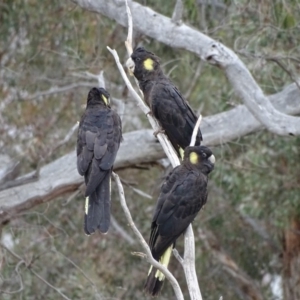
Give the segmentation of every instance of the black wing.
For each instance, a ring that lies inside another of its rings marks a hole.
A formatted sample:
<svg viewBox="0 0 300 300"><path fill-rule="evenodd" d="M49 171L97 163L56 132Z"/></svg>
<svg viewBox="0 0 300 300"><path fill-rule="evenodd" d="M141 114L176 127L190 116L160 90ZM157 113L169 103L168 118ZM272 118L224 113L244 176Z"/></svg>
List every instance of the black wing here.
<svg viewBox="0 0 300 300"><path fill-rule="evenodd" d="M159 121L175 149L178 150L178 145L183 149L189 145L194 127L197 121L197 118L190 106L184 99L176 87L170 81L162 82L157 83L153 88L151 95L152 110L154 115ZM199 129L196 141L196 145L200 145L202 138L201 131Z"/></svg>
<svg viewBox="0 0 300 300"><path fill-rule="evenodd" d="M182 234L193 220L202 207L206 203L207 195L207 177L201 173L193 171L182 171L183 167L179 166L172 173L163 185L157 204L153 218L149 245L152 251L154 258L159 258L170 245L175 242L178 237Z"/></svg>
<svg viewBox="0 0 300 300"><path fill-rule="evenodd" d="M85 177L86 187L86 203L84 227L85 233L89 235L94 232L97 228L104 233L108 231L110 223L110 190L111 172L119 147L122 135L121 125L121 121L118 115L112 110L102 107L96 107L88 108L83 116L79 127L77 145L77 164L78 172Z"/></svg>
<svg viewBox="0 0 300 300"><path fill-rule="evenodd" d="M87 110L82 119L79 128L77 146L77 166L79 174L84 175L87 187L86 192L86 196L91 194L101 182L107 173L112 167L115 160L120 143L122 134L121 129L121 121L118 115L113 110L103 110L99 109L98 111Z"/></svg>

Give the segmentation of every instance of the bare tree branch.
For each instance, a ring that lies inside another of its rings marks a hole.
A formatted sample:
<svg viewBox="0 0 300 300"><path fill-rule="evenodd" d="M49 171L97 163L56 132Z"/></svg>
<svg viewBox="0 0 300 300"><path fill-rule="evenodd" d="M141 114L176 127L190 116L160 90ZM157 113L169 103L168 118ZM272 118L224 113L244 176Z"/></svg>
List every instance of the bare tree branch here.
<svg viewBox="0 0 300 300"><path fill-rule="evenodd" d="M243 63L233 51L219 43L213 42L207 51L205 57L210 63L218 65L226 71L227 77L237 93L243 100L246 106L257 119L270 131L279 135L300 135L300 118L286 115L282 113L275 108L274 107L258 85L249 71Z"/></svg>
<svg viewBox="0 0 300 300"><path fill-rule="evenodd" d="M129 4L132 15L133 23L133 27L143 34L147 35L156 40L172 47L185 49L195 53L202 57L207 47L213 40L200 32L184 24L179 25L173 23L171 19L162 15L148 7L146 7L134 1L130 1ZM97 12L115 20L118 23L126 27L128 26L127 21L127 16L124 12L126 10L124 1L114 0L109 1L101 0L71 0L72 2L77 4L83 8L88 10Z"/></svg>
<svg viewBox="0 0 300 300"><path fill-rule="evenodd" d="M138 239L143 248L146 253L147 261L156 268L158 269L164 274L171 284L175 293L177 299L179 300L184 299L183 296L182 292L178 283L176 279L168 269L153 258L152 255L151 251L147 243L139 231L136 227L134 223L129 210L126 203L123 187L120 180L118 175L114 173L113 172L113 176L117 184L119 193L120 202L130 227L131 227Z"/></svg>
<svg viewBox="0 0 300 300"><path fill-rule="evenodd" d="M114 217L115 216L111 215L111 224L113 228L117 231L117 233L121 235L123 239L127 241L130 245L136 244L136 242L124 229L117 221Z"/></svg>
<svg viewBox="0 0 300 300"><path fill-rule="evenodd" d="M233 51L224 46L198 31L184 24L178 26L172 22L172 20L156 12L131 0L130 4L133 20L134 28L137 28L140 32L172 47L178 48L182 48L197 54L203 59L208 59L209 62L214 63L222 67L234 89L244 102L253 115L270 131L282 135L300 135L300 122L298 118L287 116L275 109L257 84L248 70ZM102 0L71 0L83 8L100 13L114 20L124 26L127 26L124 3L117 0L106 1Z"/></svg>
<svg viewBox="0 0 300 300"><path fill-rule="evenodd" d="M87 275L75 262L61 252L59 251L55 248L56 249L52 249L51 251L60 255L76 268L84 277L91 285L93 289L94 289L97 294L99 294L98 288L97 286Z"/></svg>
<svg viewBox="0 0 300 300"><path fill-rule="evenodd" d="M12 188L4 190L0 192L0 223L11 218L11 216L28 209L34 206L51 200L59 196L76 191L83 181L83 178L78 173L76 169L76 154L74 150L70 153L65 155L51 163L41 167L38 178L33 182ZM159 144L152 134L152 130L142 130L124 134L124 142L122 142L114 165L115 169L123 168L143 163L152 162L164 157L165 155ZM24 180L27 178L32 178L33 171L20 179Z"/></svg>
<svg viewBox="0 0 300 300"><path fill-rule="evenodd" d="M132 43L133 37L133 27L132 16L131 11L128 5L128 1L126 0L125 0L126 10L128 18L128 33L127 38L125 42L125 45L128 55L132 55L131 54L133 51Z"/></svg>
<svg viewBox="0 0 300 300"><path fill-rule="evenodd" d="M51 156L54 152L55 151L60 147L64 145L69 142L72 137L74 133L78 128L79 124L79 122L76 122L68 132L64 138L55 145L54 145L52 149L49 149L49 152L47 153L47 157Z"/></svg>
<svg viewBox="0 0 300 300"><path fill-rule="evenodd" d="M180 164L178 157L175 152L170 142L164 134L160 133L160 128L156 120L155 120L150 112L149 108L145 105L143 101L136 92L132 86L120 62L117 52L107 47L114 57L117 64L119 70L128 88L137 104L147 117L151 125L155 132L159 132L157 135L157 137L159 141L170 161L173 166L174 167Z"/></svg>
<svg viewBox="0 0 300 300"><path fill-rule="evenodd" d="M281 55L271 56L260 54L256 54L248 52L249 51L241 50L237 50L236 52L246 57L248 57L270 61L274 62L288 74L291 79L297 86L300 90L300 84L299 80L296 75L283 64L282 60L290 60L295 62L299 64L300 62L300 60L295 57L291 56L283 56Z"/></svg>
<svg viewBox="0 0 300 300"><path fill-rule="evenodd" d="M64 86L58 87L60 86L53 86L49 89L44 91L40 91L36 93L31 95L29 94L24 98L28 99L32 99L41 98L45 96L47 96L58 93L63 93L68 91L71 90L82 87L87 87L89 88L93 86L93 84L89 82L77 82Z"/></svg>
<svg viewBox="0 0 300 300"><path fill-rule="evenodd" d="M178 253L179 252L174 251L176 257L181 264L184 270L187 284L189 293L192 300L202 300L202 297L199 285L195 268L195 244L194 235L193 231L192 224L190 224L184 234L184 258L182 259ZM196 137L199 129L202 118L202 116L200 115L194 127L191 139L190 146L194 146L196 141Z"/></svg>
<svg viewBox="0 0 300 300"><path fill-rule="evenodd" d="M254 117L244 105L240 105L235 108L225 112L204 118L201 127L203 133L203 137L207 144L210 145L222 144L241 137L252 132L254 132L263 128L262 124ZM278 110L286 114L291 114L295 115L300 113L300 91L294 83L285 88L280 92L270 96L268 98Z"/></svg>
<svg viewBox="0 0 300 300"><path fill-rule="evenodd" d="M73 151L42 167L38 178L33 177L34 171L20 178L15 179L23 183L26 178L30 178L30 182L21 186L7 189L0 192L0 223L8 219L12 216L22 211L27 210L36 205L52 200L59 196L76 191L83 181L83 178L78 175L76 168L76 153ZM223 144L230 141L235 140L255 131L262 129L262 125L256 120L243 104L233 109L211 116L203 118L201 127L203 134L203 138L208 146ZM124 134L124 140L121 144L115 164L115 169L128 167L144 163L154 162L165 157L163 150L153 135L152 130L145 129ZM269 96L269 99L276 108L281 111L288 114L300 114L300 92L295 84L291 84L282 91L276 94Z"/></svg>
<svg viewBox="0 0 300 300"><path fill-rule="evenodd" d="M27 269L43 282L58 293L59 295L60 293L61 297L67 300L72 300L69 298L57 288L52 285L46 280L42 277L36 272L32 269L32 265L27 265L24 259L23 259L17 254L10 249L6 247L3 243L0 243L0 246L8 252L13 256L19 260L19 262L17 265L17 266L22 264L24 263ZM22 284L23 286L23 283Z"/></svg>
<svg viewBox="0 0 300 300"><path fill-rule="evenodd" d="M201 114L198 118L194 128L193 131L191 139L190 146L194 146L196 141L196 137L200 126L200 124L202 120L202 116Z"/></svg>
<svg viewBox="0 0 300 300"><path fill-rule="evenodd" d="M222 2L224 1L215 0L211 1L203 0L196 0L197 3L201 5L203 4L214 7L221 9L223 9L223 10L227 8L227 6Z"/></svg>
<svg viewBox="0 0 300 300"><path fill-rule="evenodd" d="M202 298L195 270L195 254L194 237L192 227L190 224L188 229L185 234L185 240L190 242L186 243L185 254L186 259L183 263L185 272L188 276L186 278L188 285L190 294L193 299L197 299L201 300ZM157 132L159 132L159 128L157 120L149 113L149 108L145 105L143 101L134 90L121 65L119 59L117 52L107 47L114 57L120 72L129 90L132 94L139 107L141 108L146 115L153 129ZM180 162L177 155L174 150L174 149L165 134L159 133L157 136L161 144L173 167L180 165ZM126 0L126 9L128 17L128 35L125 44L129 57L132 53L132 16ZM196 140L196 136L199 128L202 117L201 118L201 114L195 126L191 140L191 145L193 146ZM176 289L177 287L171 282L175 293L178 297ZM126 204L125 197L123 202ZM119 189L123 187L119 185ZM150 254L151 252L149 248ZM120 194L121 197L121 191Z"/></svg>
<svg viewBox="0 0 300 300"><path fill-rule="evenodd" d="M188 100L193 90L196 85L196 83L198 79L201 74L204 63L202 60L199 60L199 62L197 66L197 68L191 80L191 82L187 90L184 95L185 98Z"/></svg>
<svg viewBox="0 0 300 300"><path fill-rule="evenodd" d="M59 294L60 294L61 297L67 300L72 300L64 294L57 288L55 287L42 277L36 272L31 268L28 269L39 279L48 286L54 290Z"/></svg>
<svg viewBox="0 0 300 300"><path fill-rule="evenodd" d="M19 289L18 289L14 291L12 291L0 290L0 294L2 293L7 294L11 294L9 295L20 293L24 288L23 280L21 275L19 271L19 267L23 264L24 264L26 263L22 260L18 262L15 268L15 271L19 279L20 285Z"/></svg>
<svg viewBox="0 0 300 300"><path fill-rule="evenodd" d="M18 173L19 162L15 162L7 155L0 154L0 190L1 188L1 183L7 181L16 177L18 177L14 175Z"/></svg>
<svg viewBox="0 0 300 300"><path fill-rule="evenodd" d="M183 5L183 1L181 0L176 0L176 2L174 10L172 16L172 21L178 25L180 25L182 18L183 10L184 6Z"/></svg>
<svg viewBox="0 0 300 300"><path fill-rule="evenodd" d="M98 83L98 86L101 87L105 88L105 84L104 73L103 71L104 70L100 71L98 75L96 75Z"/></svg>
<svg viewBox="0 0 300 300"><path fill-rule="evenodd" d="M300 84L298 79L278 58L274 57L270 58L267 60L277 63L277 65L283 69L290 77L292 81L294 81L298 88L300 89Z"/></svg>
<svg viewBox="0 0 300 300"><path fill-rule="evenodd" d="M195 266L195 243L193 229L191 224L190 224L187 229L184 235L184 256L182 264L184 271L188 288L191 300L202 300L202 297L200 289L198 282L197 277Z"/></svg>

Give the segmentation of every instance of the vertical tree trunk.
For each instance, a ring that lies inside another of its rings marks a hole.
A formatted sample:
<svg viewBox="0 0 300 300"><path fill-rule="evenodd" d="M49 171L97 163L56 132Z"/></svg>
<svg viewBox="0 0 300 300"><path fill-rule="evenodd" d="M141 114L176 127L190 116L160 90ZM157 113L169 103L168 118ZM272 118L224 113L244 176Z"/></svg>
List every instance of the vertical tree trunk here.
<svg viewBox="0 0 300 300"><path fill-rule="evenodd" d="M293 218L290 224L289 228L286 229L284 235L284 242L283 265L283 270L284 274L283 283L284 295L284 299L289 300L300 300L300 216L296 217L298 218Z"/></svg>

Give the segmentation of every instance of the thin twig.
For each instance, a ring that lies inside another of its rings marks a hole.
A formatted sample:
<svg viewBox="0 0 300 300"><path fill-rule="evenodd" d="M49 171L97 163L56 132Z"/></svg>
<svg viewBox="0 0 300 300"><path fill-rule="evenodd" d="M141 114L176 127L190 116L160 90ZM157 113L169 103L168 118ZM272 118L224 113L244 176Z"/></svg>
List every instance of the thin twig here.
<svg viewBox="0 0 300 300"><path fill-rule="evenodd" d="M202 115L200 114L193 130L192 136L191 139L190 146L194 146L196 141L196 137L200 126L200 124L202 120Z"/></svg>
<svg viewBox="0 0 300 300"><path fill-rule="evenodd" d="M64 258L76 268L86 279L93 287L95 290L98 295L99 293L97 286L86 274L82 269L69 258L63 254L63 253L56 250L57 249L52 249L51 251L60 255Z"/></svg>
<svg viewBox="0 0 300 300"><path fill-rule="evenodd" d="M43 91L41 91L31 95L29 95L25 98L33 100L34 99L46 96L53 94L59 93L63 93L76 88L83 87L91 87L92 85L91 83L87 82L77 82L64 86L60 87L56 86L50 88L50 89Z"/></svg>
<svg viewBox="0 0 300 300"><path fill-rule="evenodd" d="M105 81L104 74L103 69L102 72L101 70L97 76L98 83L99 87L105 88Z"/></svg>
<svg viewBox="0 0 300 300"><path fill-rule="evenodd" d="M143 197L148 199L152 199L154 198L150 195L139 189L135 188L131 186L129 186L134 192Z"/></svg>
<svg viewBox="0 0 300 300"><path fill-rule="evenodd" d="M31 268L28 269L34 274L34 275L48 286L54 290L59 294L65 299L68 300L72 300L69 298L58 289L52 285L37 273Z"/></svg>
<svg viewBox="0 0 300 300"><path fill-rule="evenodd" d="M189 293L190 295L191 300L202 300L202 297L197 277L195 266L195 246L194 235L191 223L187 229L184 235L184 256L183 263L182 263L185 275Z"/></svg>
<svg viewBox="0 0 300 300"><path fill-rule="evenodd" d="M275 108L270 101L265 95L261 88L257 83L250 72L244 64L232 50L217 42L213 42L206 52L205 55L205 59L211 64L216 65L225 70L228 79L238 96L239 95L249 110L257 120L258 120L270 131L278 135L290 135L295 136L300 135L300 118L284 114Z"/></svg>
<svg viewBox="0 0 300 300"><path fill-rule="evenodd" d="M19 262L17 266L23 262L28 270L33 273L33 274L47 285L53 289L58 293L65 299L68 300L72 300L69 298L58 289L52 285L32 269L32 265L30 263L29 265L25 263L25 260L13 251L7 247L2 243L0 243L0 246L3 248L13 256L19 260Z"/></svg>
<svg viewBox="0 0 300 300"><path fill-rule="evenodd" d="M15 268L15 273L16 271L18 278L19 276L20 285L19 289L14 291L10 291L0 290L0 293L8 294L10 295L20 293L24 288L23 281L21 275L19 271L19 267L23 264L24 264L26 263L22 260L20 261L19 261Z"/></svg>
<svg viewBox="0 0 300 300"><path fill-rule="evenodd" d="M77 190L68 197L62 204L62 206L66 206L67 205L76 197L81 193L80 188L82 187L79 187L78 190Z"/></svg>
<svg viewBox="0 0 300 300"><path fill-rule="evenodd" d="M24 261L25 262L22 258L23 257L21 257L12 250L7 247L2 243L0 241L0 246L4 249L9 253L20 261Z"/></svg>
<svg viewBox="0 0 300 300"><path fill-rule="evenodd" d="M294 81L298 88L300 89L300 84L298 78L283 64L278 58L274 57L270 58L267 60L275 62L278 66L282 68L289 76L292 81Z"/></svg>
<svg viewBox="0 0 300 300"><path fill-rule="evenodd" d="M114 173L112 173L113 176L117 184L118 189L119 193L120 202L125 215L130 227L131 227L138 239L138 240L143 248L147 255L147 261L156 268L160 270L165 276L168 279L172 286L175 293L177 299L182 300L184 299L183 296L182 292L179 285L177 281L170 271L164 266L162 265L152 257L152 254L150 249L148 245L139 231L135 225L132 218L130 211L127 206L123 188L122 184L118 175Z"/></svg>
<svg viewBox="0 0 300 300"><path fill-rule="evenodd" d="M131 252L132 255L138 256L142 258L147 258L147 254L140 252Z"/></svg>
<svg viewBox="0 0 300 300"><path fill-rule="evenodd" d="M144 103L132 86L125 72L121 63L120 62L119 57L116 51L107 46L107 48L111 53L114 57L119 70L126 85L140 109L144 112L148 119L154 131L158 132L160 128L156 120L153 118L151 113L149 109ZM158 133L157 136L158 139L161 144L173 167L178 166L180 163L179 159L169 141L165 135L161 133Z"/></svg>
<svg viewBox="0 0 300 300"><path fill-rule="evenodd" d="M130 57L133 51L133 44L132 46L133 38L133 24L131 11L129 7L128 2L129 1L125 0L126 10L127 15L128 19L128 33L127 38L125 42L125 48L126 46L128 56ZM139 87L138 80L134 77L135 82L139 89L139 91L142 97L144 97L143 93Z"/></svg>
<svg viewBox="0 0 300 300"><path fill-rule="evenodd" d="M122 184L123 184L129 188L134 192L143 197L149 199L153 199L153 197L145 192L139 189L132 186L132 182L131 184L125 180L123 179L121 179Z"/></svg>
<svg viewBox="0 0 300 300"><path fill-rule="evenodd" d="M114 217L115 216L111 215L111 224L112 226L124 239L125 240L131 245L136 244L136 242L124 229L117 221Z"/></svg>
<svg viewBox="0 0 300 300"><path fill-rule="evenodd" d="M127 51L128 55L130 56L133 51L132 43L133 39L132 37L133 35L133 28L132 15L130 9L128 5L128 1L126 0L125 0L127 16L128 16L128 33L127 38L125 42L125 44Z"/></svg>
<svg viewBox="0 0 300 300"><path fill-rule="evenodd" d="M77 121L68 132L64 138L64 139L59 142L51 149L47 155L48 158L55 150L56 150L60 147L69 142L69 141L72 137L74 133L77 129L79 125L79 124Z"/></svg>
<svg viewBox="0 0 300 300"><path fill-rule="evenodd" d="M0 184L0 191L11 188L23 185L37 181L39 177L39 171L37 168L37 170L26 175Z"/></svg>
<svg viewBox="0 0 300 300"><path fill-rule="evenodd" d="M202 68L204 64L202 60L200 60L197 66L195 73L194 73L189 86L188 89L184 95L184 96L187 100L190 96L193 90L196 85L198 79L201 74Z"/></svg>
<svg viewBox="0 0 300 300"><path fill-rule="evenodd" d="M180 264L183 266L184 261L182 257L180 255L177 249L175 248L173 248L173 254Z"/></svg>
<svg viewBox="0 0 300 300"><path fill-rule="evenodd" d="M185 251L185 257L188 260L183 262L183 267L187 278L189 288L189 292L192 298L196 300L202 299L195 270L195 254L194 237L192 227L190 224L189 227L186 231L185 238L185 247L189 247ZM120 72L128 88L138 105L147 116L150 123L154 130L158 131L159 128L158 123L149 112L149 108L145 105L143 101L134 90L119 60L117 52L107 47L114 57ZM173 167L174 168L180 164L179 159L169 141L164 134L159 133L157 136L161 144ZM132 52L132 46L129 45L132 40L132 17L126 0L126 7L128 18L128 25L129 29L127 39L125 43L129 57ZM126 215L126 208L127 208L129 215L127 215L130 225L135 227L136 233L141 239L142 246L146 246L148 257L151 257L153 261L149 262L155 267L160 264L155 260L153 260L151 252L147 244L140 233L133 224L128 207L123 208ZM193 130L194 142L191 138L191 145L195 144L196 137L201 120L201 114ZM120 182L119 190L120 198L123 196L125 205L126 205L124 194L121 193L122 186ZM176 294L176 285L170 281ZM190 243L194 243L192 247L190 247Z"/></svg>
<svg viewBox="0 0 300 300"><path fill-rule="evenodd" d="M175 24L180 25L182 19L183 9L183 4L182 0L177 0L175 6L172 16L172 22L177 23Z"/></svg>

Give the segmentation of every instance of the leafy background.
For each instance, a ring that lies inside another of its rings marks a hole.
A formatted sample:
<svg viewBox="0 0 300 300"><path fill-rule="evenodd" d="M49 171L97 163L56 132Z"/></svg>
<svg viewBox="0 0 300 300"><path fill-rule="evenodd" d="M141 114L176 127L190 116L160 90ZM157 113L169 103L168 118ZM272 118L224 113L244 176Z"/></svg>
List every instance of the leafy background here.
<svg viewBox="0 0 300 300"><path fill-rule="evenodd" d="M20 174L25 174L75 148L76 134L65 144L54 151L52 147L63 139L82 114L89 87L98 83L94 80L77 76L85 71L96 73L103 70L111 96L124 100L127 105L131 100L106 45L116 49L124 62L126 55L124 44L127 32L124 28L104 16L83 10L69 1L5 0L0 5L0 96L0 152L20 161ZM197 270L202 294L204 299L246 299L235 281L224 269L204 245L198 229L203 229L212 234L218 247L227 253L260 289L265 299L284 299L271 288L276 277L282 279L285 262L282 258L285 250L285 232L300 215L300 198L299 137L281 137L263 130L234 141L213 148L217 161L215 171L210 175L209 201L194 222ZM136 244L130 245L115 229L104 236L97 234L87 238L82 229L84 200L81 193L71 200L68 195L21 214L2 227L2 243L11 243L13 248L35 272L72 299L148 299L142 291L149 266L144 260L131 254L142 249ZM221 6L201 5L201 1L187 0L184 4L184 22L219 40L238 53L266 94L276 93L293 81L299 71L299 27L300 11L298 1L229 1L215 1ZM221 71L200 61L198 57L183 50L173 49L136 32L136 43L142 44L160 57L165 71L188 98L193 108L206 116L227 110L241 103ZM167 172L159 163L121 170L118 175L126 182L125 189L126 198L136 224L147 240L152 212L162 179ZM59 299L57 292L40 281L23 264L18 267L25 288L19 293L2 295L3 299ZM1 254L1 291L13 291L20 287L20 279L15 271L18 260L2 249ZM141 4L146 5L171 18L176 1L155 1L139 0ZM112 198L113 204L112 213L119 224L132 236L118 202L117 188L113 185ZM182 269L174 258L169 268L179 280L186 297L187 289ZM139 122L125 122L124 132L149 126L145 117L136 111ZM74 87L64 92L41 96L39 92L76 83ZM159 299L174 299L171 287L167 282ZM137 194L131 187L135 187L154 197L150 199ZM130 116L130 110L125 108L123 118ZM252 220L260 229L256 230L247 220ZM182 238L176 246L182 252ZM288 71L271 59L275 57Z"/></svg>

